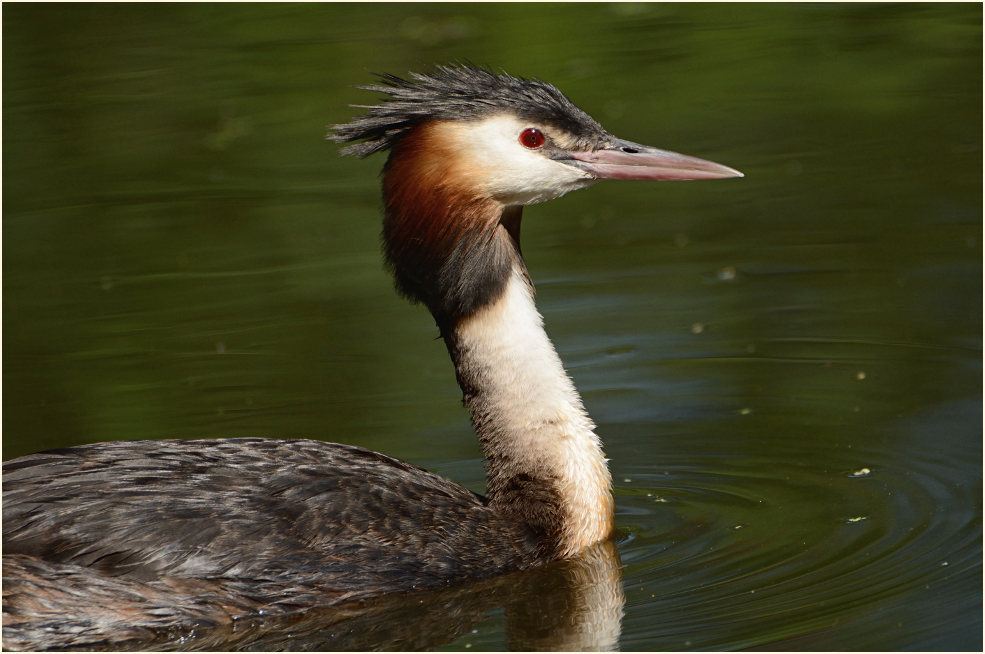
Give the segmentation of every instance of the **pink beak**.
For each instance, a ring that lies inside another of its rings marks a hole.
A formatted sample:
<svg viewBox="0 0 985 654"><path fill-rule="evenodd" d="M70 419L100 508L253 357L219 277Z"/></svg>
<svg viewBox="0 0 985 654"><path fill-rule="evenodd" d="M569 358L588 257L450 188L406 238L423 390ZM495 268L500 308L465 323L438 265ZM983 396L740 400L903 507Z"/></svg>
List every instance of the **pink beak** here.
<svg viewBox="0 0 985 654"><path fill-rule="evenodd" d="M578 162L577 166L600 179L671 181L698 180L743 177L743 173L729 167L702 159L621 140L609 148L595 151L577 152L570 152L569 156Z"/></svg>

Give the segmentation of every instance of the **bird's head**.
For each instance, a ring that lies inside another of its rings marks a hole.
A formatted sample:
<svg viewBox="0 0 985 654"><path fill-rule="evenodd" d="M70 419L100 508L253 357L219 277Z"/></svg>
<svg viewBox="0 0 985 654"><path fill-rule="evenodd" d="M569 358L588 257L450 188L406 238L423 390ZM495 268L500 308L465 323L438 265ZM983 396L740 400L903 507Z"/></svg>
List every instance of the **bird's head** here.
<svg viewBox="0 0 985 654"><path fill-rule="evenodd" d="M738 171L720 164L619 139L608 132L551 84L494 73L472 66L446 66L429 75L412 74L410 81L389 75L380 76L383 84L359 87L389 95L383 103L373 106L356 105L370 112L334 128L332 140L351 143L341 153L364 157L381 150L391 149L391 163L404 152L412 151L415 165L453 175L474 194L492 198L505 205L527 205L552 199L603 179L631 179L665 181L708 179L743 176ZM406 138L417 132L411 147L403 147ZM402 174L418 177L424 173L400 170Z"/></svg>
<svg viewBox="0 0 985 654"><path fill-rule="evenodd" d="M724 165L615 138L551 84L494 73L474 66L440 66L431 74L411 74L410 80L381 74L381 83L360 88L387 95L378 105L354 105L368 111L345 124L335 125L330 139L347 144L341 152L362 157L384 150L391 151L384 169L384 249L400 290L413 299L425 301L440 323L451 323L494 298L519 260L519 219L522 206L550 200L605 179L672 181L739 177L743 174Z"/></svg>

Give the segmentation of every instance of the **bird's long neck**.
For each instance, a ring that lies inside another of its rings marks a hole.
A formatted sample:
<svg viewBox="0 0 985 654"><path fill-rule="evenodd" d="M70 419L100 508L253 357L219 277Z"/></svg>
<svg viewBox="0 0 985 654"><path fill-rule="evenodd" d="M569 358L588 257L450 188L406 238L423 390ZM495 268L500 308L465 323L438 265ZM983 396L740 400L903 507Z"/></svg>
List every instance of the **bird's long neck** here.
<svg viewBox="0 0 985 654"><path fill-rule="evenodd" d="M463 394L487 461L487 490L489 505L531 525L564 556L610 536L613 524L613 505L610 476L595 428L545 331L533 300L533 293L525 270L520 262L512 270L501 296L458 323L452 334L446 338Z"/></svg>
<svg viewBox="0 0 985 654"><path fill-rule="evenodd" d="M519 250L520 207L507 207L493 198L477 195L468 170L456 169L454 153L443 153L430 144L443 142L423 129L404 138L392 152L384 173L384 250L401 293L426 304L434 316L454 362L458 380L487 461L487 493L490 506L531 526L540 536L547 556L564 556L609 536L614 525L610 475L593 424L545 331L534 303L533 289Z"/></svg>

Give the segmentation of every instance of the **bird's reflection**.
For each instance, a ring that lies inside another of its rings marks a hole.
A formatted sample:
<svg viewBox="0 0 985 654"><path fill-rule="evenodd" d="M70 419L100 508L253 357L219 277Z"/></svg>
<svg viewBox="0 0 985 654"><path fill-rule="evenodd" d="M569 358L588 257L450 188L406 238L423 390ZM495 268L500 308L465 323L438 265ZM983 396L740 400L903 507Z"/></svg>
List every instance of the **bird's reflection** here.
<svg viewBox="0 0 985 654"><path fill-rule="evenodd" d="M621 563L614 543L606 540L575 556L532 570L434 590L397 593L372 600L301 611L285 615L239 620L227 626L139 635L123 642L117 641L101 649L120 650L224 650L315 651L420 650L444 646L465 635L492 612L502 609L505 617L506 645L513 651L556 650L615 650L618 646L625 598L622 586Z"/></svg>

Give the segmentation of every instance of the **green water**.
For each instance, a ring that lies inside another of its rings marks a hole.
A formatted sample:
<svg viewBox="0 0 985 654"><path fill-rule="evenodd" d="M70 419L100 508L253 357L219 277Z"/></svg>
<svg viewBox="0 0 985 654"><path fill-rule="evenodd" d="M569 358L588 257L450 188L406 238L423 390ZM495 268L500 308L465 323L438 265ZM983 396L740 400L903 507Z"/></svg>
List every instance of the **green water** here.
<svg viewBox="0 0 985 654"><path fill-rule="evenodd" d="M3 456L97 440L219 436L303 436L363 445L424 465L481 491L483 468L446 352L426 311L397 298L379 260L379 158L342 160L324 133L374 97L355 88L377 71L400 73L464 59L553 82L617 136L711 159L743 170L746 179L682 184L606 183L524 211L523 247L549 331L600 430L616 483L626 603L620 642L622 649L980 649L982 629L982 5L327 4L5 5L3 9ZM447 647L500 650L508 645L502 618L494 612Z"/></svg>

